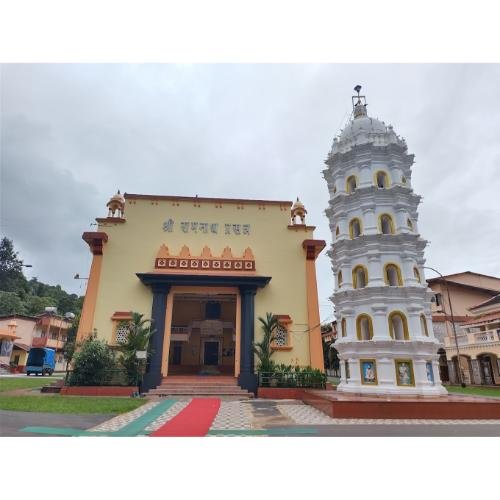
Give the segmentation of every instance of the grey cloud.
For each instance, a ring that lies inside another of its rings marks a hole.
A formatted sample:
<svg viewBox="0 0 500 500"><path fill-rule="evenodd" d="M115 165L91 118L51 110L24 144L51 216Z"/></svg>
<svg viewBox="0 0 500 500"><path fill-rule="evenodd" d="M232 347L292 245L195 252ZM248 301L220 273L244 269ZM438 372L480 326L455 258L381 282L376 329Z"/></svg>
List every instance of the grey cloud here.
<svg viewBox="0 0 500 500"><path fill-rule="evenodd" d="M394 125L396 132L406 138L410 152L416 155L413 178L414 190L424 196L419 226L423 237L431 241L426 254L428 263L445 274L467 269L500 276L500 266L495 251L499 246L498 216L500 103L494 98L500 79L500 65L211 65L10 65L2 67L2 222L27 259L36 259L38 276L52 283L60 282L70 289L75 286L71 273L88 270L89 252L79 237L94 217L104 215L107 197L117 190L145 193L283 199L302 198L309 212L308 222L317 226L316 237L331 241L327 220L323 212L329 201L321 170L333 138L350 115L352 86L360 82L367 95L370 114ZM329 259L323 255L317 262L322 318L332 313L328 301L333 285ZM58 242L44 242L42 226L49 221ZM25 199L36 200L36 205L26 206Z"/></svg>

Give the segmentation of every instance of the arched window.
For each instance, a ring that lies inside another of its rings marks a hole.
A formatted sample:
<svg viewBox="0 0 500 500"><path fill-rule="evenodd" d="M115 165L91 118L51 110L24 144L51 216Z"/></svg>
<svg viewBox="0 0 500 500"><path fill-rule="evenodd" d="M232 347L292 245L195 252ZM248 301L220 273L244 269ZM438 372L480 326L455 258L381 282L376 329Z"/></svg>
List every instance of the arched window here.
<svg viewBox="0 0 500 500"><path fill-rule="evenodd" d="M337 280L339 289L341 287L343 282L342 271L339 271L337 275Z"/></svg>
<svg viewBox="0 0 500 500"><path fill-rule="evenodd" d="M357 181L355 176L353 175L352 175L348 177L346 183L346 191L349 195L350 194L354 193L357 187Z"/></svg>
<svg viewBox="0 0 500 500"><path fill-rule="evenodd" d="M335 232L337 238L339 236L340 232L339 226L337 224Z"/></svg>
<svg viewBox="0 0 500 500"><path fill-rule="evenodd" d="M389 179L387 173L383 171L377 171L375 175L375 183L378 188L388 188L389 186Z"/></svg>
<svg viewBox="0 0 500 500"><path fill-rule="evenodd" d="M395 234L394 224L391 215L387 214L381 214L379 217L379 222L380 232L383 234Z"/></svg>
<svg viewBox="0 0 500 500"><path fill-rule="evenodd" d="M421 283L421 276L419 271L417 267L414 267L413 270L414 276L419 283Z"/></svg>
<svg viewBox="0 0 500 500"><path fill-rule="evenodd" d="M406 317L403 313L398 311L393 311L389 316L389 330L391 338L395 340L409 340L409 335L407 321Z"/></svg>
<svg viewBox="0 0 500 500"><path fill-rule="evenodd" d="M350 238L353 239L360 236L362 233L362 229L360 220L357 218L355 218L351 220L349 224L349 228Z"/></svg>
<svg viewBox="0 0 500 500"><path fill-rule="evenodd" d="M407 180L405 176L404 175L401 177L401 181L403 185L404 183L404 186L407 182Z"/></svg>
<svg viewBox="0 0 500 500"><path fill-rule="evenodd" d="M346 323L346 319L344 318L342 318L341 323L341 335L342 337L346 337L347 335Z"/></svg>
<svg viewBox="0 0 500 500"><path fill-rule="evenodd" d="M428 337L429 335L427 326L427 322L424 314L421 314L420 317L420 322L421 326L422 334L423 335Z"/></svg>
<svg viewBox="0 0 500 500"><path fill-rule="evenodd" d="M358 340L371 340L373 336L373 328L372 321L370 316L366 314L362 314L357 317L356 321L356 325L357 335Z"/></svg>
<svg viewBox="0 0 500 500"><path fill-rule="evenodd" d="M407 225L410 230L413 231L414 228L413 223L410 218L407 218Z"/></svg>
<svg viewBox="0 0 500 500"><path fill-rule="evenodd" d="M354 267L352 271L353 288L357 289L366 287L368 282L368 273L365 267L361 265L357 265L359 266Z"/></svg>
<svg viewBox="0 0 500 500"><path fill-rule="evenodd" d="M334 183L333 190L334 195L337 191L336 185Z"/></svg>
<svg viewBox="0 0 500 500"><path fill-rule="evenodd" d="M390 286L403 286L403 282L400 268L395 264L389 263L384 266L384 276L386 284Z"/></svg>

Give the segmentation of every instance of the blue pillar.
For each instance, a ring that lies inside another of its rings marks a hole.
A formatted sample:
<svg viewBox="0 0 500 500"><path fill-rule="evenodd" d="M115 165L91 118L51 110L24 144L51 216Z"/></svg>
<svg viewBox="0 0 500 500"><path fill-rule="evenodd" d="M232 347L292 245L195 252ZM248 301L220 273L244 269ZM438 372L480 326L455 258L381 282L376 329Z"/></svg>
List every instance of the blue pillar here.
<svg viewBox="0 0 500 500"><path fill-rule="evenodd" d="M151 317L152 321L152 328L154 328L154 333L150 341L150 350L151 354L148 361L146 372L143 379L142 390L144 392L157 386L162 382L162 375L161 371L163 350L165 323L167 297L170 289L169 285L162 284L152 285L153 297Z"/></svg>
<svg viewBox="0 0 500 500"><path fill-rule="evenodd" d="M254 302L256 291L256 286L240 286L241 300L241 326L240 357L240 374L238 379L238 383L242 388L255 393L258 385L258 378L254 371L254 356L253 349L255 322L255 311Z"/></svg>

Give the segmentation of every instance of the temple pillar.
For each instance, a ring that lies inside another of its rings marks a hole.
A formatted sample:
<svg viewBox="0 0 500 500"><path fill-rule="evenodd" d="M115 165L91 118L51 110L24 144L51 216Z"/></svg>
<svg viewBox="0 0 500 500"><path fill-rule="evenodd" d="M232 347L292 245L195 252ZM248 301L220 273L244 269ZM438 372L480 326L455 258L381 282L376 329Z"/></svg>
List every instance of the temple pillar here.
<svg viewBox="0 0 500 500"><path fill-rule="evenodd" d="M93 333L94 317L101 272L103 255L103 246L108 240L107 234L103 232L84 232L81 238L88 244L93 256L90 270L79 324L76 338L77 342L81 342L85 338L89 336Z"/></svg>
<svg viewBox="0 0 500 500"><path fill-rule="evenodd" d="M254 370L254 353L253 348L255 324L255 305L256 286L240 286L241 306L241 311L240 315L241 319L240 361L240 370L238 378L238 383L242 388L252 392L256 392L258 385L258 378Z"/></svg>
<svg viewBox="0 0 500 500"><path fill-rule="evenodd" d="M310 363L312 368L324 371L324 360L322 343L317 284L315 262L318 255L326 247L326 242L322 240L304 240L303 245L306 255L306 273L307 295L308 324Z"/></svg>
<svg viewBox="0 0 500 500"><path fill-rule="evenodd" d="M163 348L165 329L165 322L167 307L167 297L171 286L163 284L159 285L153 284L152 286L153 296L151 317L152 319L152 327L154 331L150 341L150 349L151 355L148 362L141 389L144 392L157 386L162 382L162 364Z"/></svg>

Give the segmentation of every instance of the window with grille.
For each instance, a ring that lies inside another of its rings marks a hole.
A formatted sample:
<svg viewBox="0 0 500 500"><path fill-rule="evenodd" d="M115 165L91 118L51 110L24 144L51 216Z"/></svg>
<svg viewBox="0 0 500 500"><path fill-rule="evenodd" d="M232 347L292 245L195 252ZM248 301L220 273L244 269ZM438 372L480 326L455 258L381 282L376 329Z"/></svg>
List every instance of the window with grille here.
<svg viewBox="0 0 500 500"><path fill-rule="evenodd" d="M287 328L283 325L279 324L277 328L276 329L274 343L277 347L283 347L288 345L288 333Z"/></svg>
<svg viewBox="0 0 500 500"><path fill-rule="evenodd" d="M128 327L125 325L119 325L116 330L115 337L116 343L124 343L127 341L128 333Z"/></svg>

